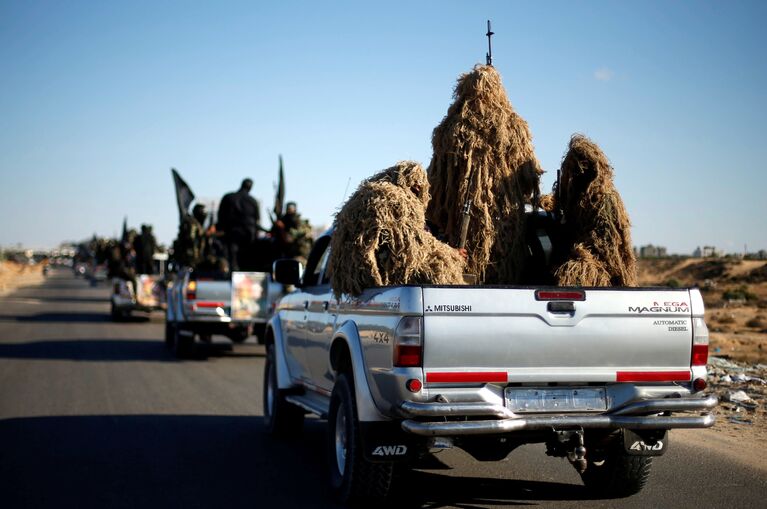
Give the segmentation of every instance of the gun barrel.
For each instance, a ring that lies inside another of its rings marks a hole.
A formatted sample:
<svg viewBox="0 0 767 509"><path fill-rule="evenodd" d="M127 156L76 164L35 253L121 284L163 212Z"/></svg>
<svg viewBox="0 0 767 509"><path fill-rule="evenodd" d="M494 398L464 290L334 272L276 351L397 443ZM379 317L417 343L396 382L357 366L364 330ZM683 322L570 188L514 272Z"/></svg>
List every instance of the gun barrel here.
<svg viewBox="0 0 767 509"><path fill-rule="evenodd" d="M461 249L465 248L467 240L469 223L471 218L470 214L471 204L470 200L465 203L462 218L459 242L457 248Z"/></svg>

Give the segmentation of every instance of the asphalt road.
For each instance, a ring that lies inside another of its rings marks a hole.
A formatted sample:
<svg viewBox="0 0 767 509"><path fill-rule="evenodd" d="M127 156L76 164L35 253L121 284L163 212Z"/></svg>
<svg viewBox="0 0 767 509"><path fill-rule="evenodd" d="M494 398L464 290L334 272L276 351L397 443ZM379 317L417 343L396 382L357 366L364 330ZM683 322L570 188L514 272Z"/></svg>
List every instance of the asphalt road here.
<svg viewBox="0 0 767 509"><path fill-rule="evenodd" d="M198 360L179 362L164 350L162 316L116 324L109 322L108 287L95 287L63 270L54 272L42 286L23 289L0 299L0 507L100 508L334 507L325 484L326 466L324 421L308 420L303 434L290 441L275 441L264 433L261 406L264 349L253 342L231 348L221 337ZM435 462L405 476L395 507L500 507L522 505L546 507L717 507L730 508L764 507L767 484L764 474L715 455L705 448L676 443L672 432L670 452L655 461L649 485L640 495L620 500L591 500L574 469L564 460L546 457L542 446L527 446L514 451L504 462L478 463L459 450L443 451Z"/></svg>

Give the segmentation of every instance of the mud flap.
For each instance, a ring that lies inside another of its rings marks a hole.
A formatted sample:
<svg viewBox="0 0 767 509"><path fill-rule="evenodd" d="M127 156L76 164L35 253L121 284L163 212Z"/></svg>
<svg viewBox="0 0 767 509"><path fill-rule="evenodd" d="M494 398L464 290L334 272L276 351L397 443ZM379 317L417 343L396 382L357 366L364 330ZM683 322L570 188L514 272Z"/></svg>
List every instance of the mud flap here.
<svg viewBox="0 0 767 509"><path fill-rule="evenodd" d="M628 455L641 456L662 456L666 451L669 444L667 430L648 430L636 431L623 429L623 437L624 449Z"/></svg>
<svg viewBox="0 0 767 509"><path fill-rule="evenodd" d="M414 460L427 450L427 444L426 439L404 432L399 421L387 421L385 422L360 422L361 439L365 460L372 462L402 462Z"/></svg>

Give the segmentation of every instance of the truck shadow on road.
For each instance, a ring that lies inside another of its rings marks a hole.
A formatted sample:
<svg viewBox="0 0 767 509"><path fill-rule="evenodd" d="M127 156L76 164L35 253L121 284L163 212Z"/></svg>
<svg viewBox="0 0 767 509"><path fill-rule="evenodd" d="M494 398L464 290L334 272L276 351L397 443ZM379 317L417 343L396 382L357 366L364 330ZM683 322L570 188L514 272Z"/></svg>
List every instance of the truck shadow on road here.
<svg viewBox="0 0 767 509"><path fill-rule="evenodd" d="M113 321L108 311L106 312L45 312L26 315L19 315L14 318L17 322L47 323L101 323ZM123 318L115 324L130 323L146 323L151 321L151 317L146 315L132 315Z"/></svg>
<svg viewBox="0 0 767 509"><path fill-rule="evenodd" d="M48 340L20 343L0 343L0 358L47 360L102 361L149 361L172 362L176 359L168 352L161 340L123 339L83 339L81 340Z"/></svg>
<svg viewBox="0 0 767 509"><path fill-rule="evenodd" d="M19 322L75 323L96 322L106 322L110 321L110 316L108 313L90 312L43 312L33 314L16 316L15 320Z"/></svg>
<svg viewBox="0 0 767 509"><path fill-rule="evenodd" d="M321 440L302 438L294 445L271 440L263 431L261 417L241 416L118 415L114 416L67 416L9 419L0 421L0 484L4 507L76 507L80 508L129 507L154 508L181 507L332 507L325 485L324 451Z"/></svg>
<svg viewBox="0 0 767 509"><path fill-rule="evenodd" d="M109 339L45 340L20 343L0 343L0 358L47 360L67 360L91 362L123 362L127 361L162 362L181 362L166 348L162 339L157 340L137 339ZM202 361L218 359L247 359L265 357L263 347L253 344L235 346L225 343L197 344L195 351L186 361Z"/></svg>
<svg viewBox="0 0 767 509"><path fill-rule="evenodd" d="M288 441L275 440L265 433L262 417L248 416L152 415L92 416L62 416L6 419L0 422L0 489L5 507L135 507L150 508L183 507L300 507L304 508L335 507L326 480L325 421L307 420L303 434ZM420 470L409 473L388 507L475 507L488 504L528 505L535 500L543 501L585 498L585 490L580 486L556 483L448 476L437 472Z"/></svg>

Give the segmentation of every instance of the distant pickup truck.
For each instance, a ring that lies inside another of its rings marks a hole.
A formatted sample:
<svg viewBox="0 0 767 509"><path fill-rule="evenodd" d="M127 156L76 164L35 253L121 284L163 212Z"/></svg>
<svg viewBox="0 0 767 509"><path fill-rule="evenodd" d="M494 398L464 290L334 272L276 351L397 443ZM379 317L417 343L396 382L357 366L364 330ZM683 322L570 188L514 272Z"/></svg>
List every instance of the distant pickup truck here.
<svg viewBox="0 0 767 509"><path fill-rule="evenodd" d="M133 289L133 284L121 278L112 278L113 291L110 297L111 307L110 317L114 321L119 321L128 318L135 312L149 313L165 309L166 302L165 295L165 276L168 260L168 253L155 253L153 256L154 274L140 274L136 276L136 284L137 288Z"/></svg>
<svg viewBox="0 0 767 509"><path fill-rule="evenodd" d="M697 289L470 286L406 286L371 288L358 297L334 298L327 270L330 236L318 238L304 269L294 260L278 260L274 266L275 280L298 288L281 299L266 329L266 361L263 399L266 428L273 434L290 436L300 429L306 412L327 418L331 485L341 502L387 497L392 486L393 467L444 449L458 446L480 461L500 460L522 444L545 443L547 455L566 458L579 472L585 485L600 496L623 497L639 492L647 482L652 458L668 450L668 429L712 427L717 398L705 394L709 337L701 294Z"/></svg>
<svg viewBox="0 0 767 509"><path fill-rule="evenodd" d="M270 274L261 272L234 272L230 274L196 272L187 268L179 272L168 286L165 335L165 345L172 350L179 359L193 356L195 345L195 337L206 343L211 341L214 334L226 336L235 343L241 343L255 333L259 342L263 342L265 325L272 313L274 304L283 293L282 285L273 282Z"/></svg>

